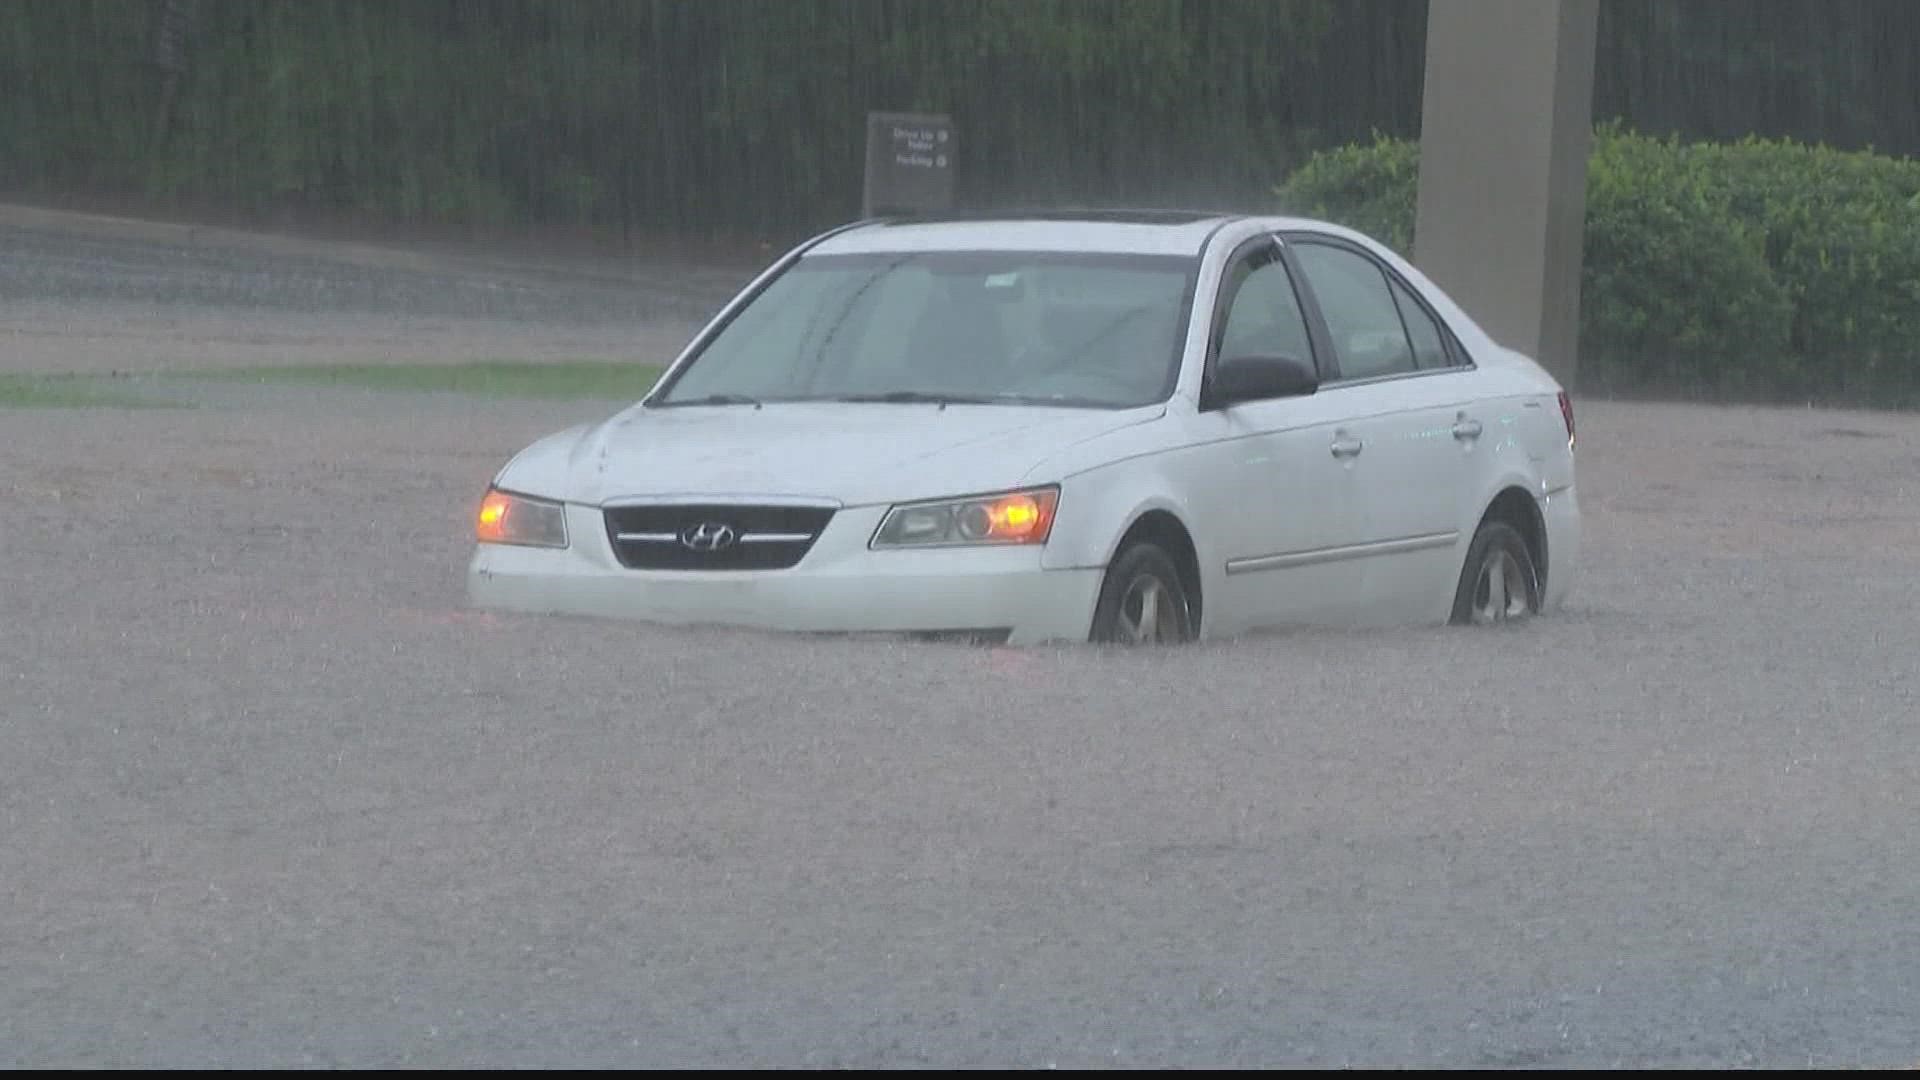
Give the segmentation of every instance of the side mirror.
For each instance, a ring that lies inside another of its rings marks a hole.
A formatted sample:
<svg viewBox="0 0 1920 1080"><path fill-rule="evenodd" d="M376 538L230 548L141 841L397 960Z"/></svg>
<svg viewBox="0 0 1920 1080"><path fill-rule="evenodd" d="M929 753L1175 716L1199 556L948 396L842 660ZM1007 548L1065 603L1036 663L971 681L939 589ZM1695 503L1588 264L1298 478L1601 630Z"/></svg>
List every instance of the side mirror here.
<svg viewBox="0 0 1920 1080"><path fill-rule="evenodd" d="M1310 395L1318 390L1318 376L1309 364L1296 358L1283 356L1242 356L1222 361L1216 367L1203 399L1203 407L1209 409L1223 408L1247 401Z"/></svg>

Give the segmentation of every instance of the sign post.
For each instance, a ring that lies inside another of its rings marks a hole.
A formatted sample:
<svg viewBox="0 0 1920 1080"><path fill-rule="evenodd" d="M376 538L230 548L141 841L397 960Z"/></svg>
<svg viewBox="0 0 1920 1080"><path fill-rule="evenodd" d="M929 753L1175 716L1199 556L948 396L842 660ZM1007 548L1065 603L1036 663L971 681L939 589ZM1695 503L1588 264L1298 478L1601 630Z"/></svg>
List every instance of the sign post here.
<svg viewBox="0 0 1920 1080"><path fill-rule="evenodd" d="M862 216L937 212L952 209L956 141L950 117L943 114L868 112Z"/></svg>

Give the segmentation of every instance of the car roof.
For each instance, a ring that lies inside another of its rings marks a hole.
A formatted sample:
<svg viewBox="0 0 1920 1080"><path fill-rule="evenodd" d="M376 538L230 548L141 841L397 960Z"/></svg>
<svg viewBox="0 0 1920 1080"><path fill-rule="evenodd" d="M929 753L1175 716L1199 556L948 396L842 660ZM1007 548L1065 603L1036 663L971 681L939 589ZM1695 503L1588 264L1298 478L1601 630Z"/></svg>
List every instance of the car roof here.
<svg viewBox="0 0 1920 1080"><path fill-rule="evenodd" d="M1323 223L1298 218L1262 217L1231 213L1166 210L1045 210L892 218L861 222L828 236L810 249L809 254L874 254L937 251L1029 251L1194 256L1201 253L1212 234L1233 221L1257 220L1273 229L1323 227Z"/></svg>

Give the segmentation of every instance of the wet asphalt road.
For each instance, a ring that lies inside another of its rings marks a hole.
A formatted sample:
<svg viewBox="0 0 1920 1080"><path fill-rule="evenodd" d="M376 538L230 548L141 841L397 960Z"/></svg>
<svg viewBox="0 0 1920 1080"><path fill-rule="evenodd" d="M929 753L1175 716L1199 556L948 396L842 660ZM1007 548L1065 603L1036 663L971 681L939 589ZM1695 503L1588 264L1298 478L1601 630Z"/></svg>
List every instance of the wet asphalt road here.
<svg viewBox="0 0 1920 1080"><path fill-rule="evenodd" d="M638 259L581 259L545 262L486 260L469 251L465 256L375 249L361 245L290 242L281 250L170 243L163 238L76 234L7 224L0 216L0 298L65 302L118 301L173 308L234 306L275 312L504 319L553 324L569 322L613 323L702 317L739 275L736 271L658 267Z"/></svg>
<svg viewBox="0 0 1920 1080"><path fill-rule="evenodd" d="M1282 634L1146 656L1075 648L999 650L472 614L460 599L468 513L491 470L530 438L613 407L290 389L209 396L198 410L0 410L0 1066L797 1065L916 1066L1366 1065L1513 1066L1907 1064L1920 1060L1920 660L1920 419L1909 416L1582 402L1580 454L1589 549L1570 609L1520 630ZM58 299L78 325L127 298Z"/></svg>
<svg viewBox="0 0 1920 1080"><path fill-rule="evenodd" d="M284 238L260 238L259 246L229 246L191 234L121 235L112 222L62 231L34 216L0 204L0 372L138 372L320 362L447 361L477 359L626 359L665 364L715 308L758 268L746 265L686 266L647 257L513 258L473 247L401 249Z"/></svg>

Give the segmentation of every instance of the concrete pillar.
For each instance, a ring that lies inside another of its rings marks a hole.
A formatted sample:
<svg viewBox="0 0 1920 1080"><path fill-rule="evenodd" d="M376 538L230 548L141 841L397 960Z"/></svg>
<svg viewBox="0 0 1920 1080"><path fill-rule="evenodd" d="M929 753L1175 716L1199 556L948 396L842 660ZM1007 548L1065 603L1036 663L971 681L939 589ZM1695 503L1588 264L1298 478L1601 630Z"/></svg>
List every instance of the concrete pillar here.
<svg viewBox="0 0 1920 1080"><path fill-rule="evenodd" d="M1413 261L1460 304L1497 341L1535 357L1570 388L1576 371L1582 249L1598 0L1430 0Z"/></svg>

